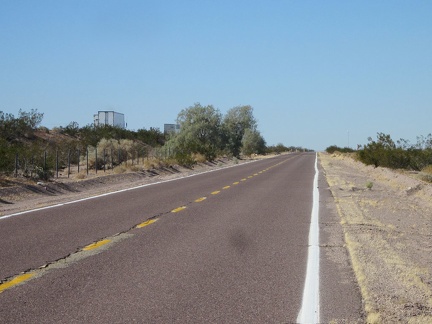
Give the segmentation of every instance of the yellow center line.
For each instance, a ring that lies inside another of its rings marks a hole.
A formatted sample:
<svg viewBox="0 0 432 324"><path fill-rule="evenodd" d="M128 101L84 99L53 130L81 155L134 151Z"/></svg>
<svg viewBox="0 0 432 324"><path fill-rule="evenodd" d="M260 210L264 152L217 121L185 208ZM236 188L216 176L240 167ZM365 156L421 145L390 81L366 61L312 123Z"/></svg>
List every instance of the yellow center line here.
<svg viewBox="0 0 432 324"><path fill-rule="evenodd" d="M221 189L225 190L231 188L229 187L231 186L226 186Z"/></svg>
<svg viewBox="0 0 432 324"><path fill-rule="evenodd" d="M170 212L174 213L179 212L187 208L185 207L187 206L183 206L179 207L175 209L174 209Z"/></svg>
<svg viewBox="0 0 432 324"><path fill-rule="evenodd" d="M204 201L206 198L207 197L202 197L195 200L195 202L198 202L196 203Z"/></svg>
<svg viewBox="0 0 432 324"><path fill-rule="evenodd" d="M142 228L151 224L157 221L157 219L151 219L149 220L148 220L144 222L137 225L136 228Z"/></svg>
<svg viewBox="0 0 432 324"><path fill-rule="evenodd" d="M254 177L252 176L248 176L249 179Z"/></svg>
<svg viewBox="0 0 432 324"><path fill-rule="evenodd" d="M106 244L110 242L112 240L106 239L99 241L88 245L83 248L82 250L86 251L94 249Z"/></svg>
<svg viewBox="0 0 432 324"><path fill-rule="evenodd" d="M220 193L220 191L215 191L210 194L215 195L216 195Z"/></svg>
<svg viewBox="0 0 432 324"><path fill-rule="evenodd" d="M238 185L239 184L238 180L237 182L234 182L233 185Z"/></svg>
<svg viewBox="0 0 432 324"><path fill-rule="evenodd" d="M258 176L258 173L255 173L254 176Z"/></svg>
<svg viewBox="0 0 432 324"><path fill-rule="evenodd" d="M245 178L244 178L239 181L243 181L241 182L248 180Z"/></svg>
<svg viewBox="0 0 432 324"><path fill-rule="evenodd" d="M29 279L35 275L32 273L27 273L18 276L11 280L0 284L0 293L7 289L19 284Z"/></svg>

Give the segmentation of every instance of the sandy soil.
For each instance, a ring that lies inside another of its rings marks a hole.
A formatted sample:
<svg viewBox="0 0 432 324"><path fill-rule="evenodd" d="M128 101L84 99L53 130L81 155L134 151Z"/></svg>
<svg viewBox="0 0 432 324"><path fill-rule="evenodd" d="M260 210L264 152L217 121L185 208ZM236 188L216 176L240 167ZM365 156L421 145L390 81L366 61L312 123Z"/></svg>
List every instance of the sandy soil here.
<svg viewBox="0 0 432 324"><path fill-rule="evenodd" d="M351 262L361 291L368 323L432 323L432 185L418 180L407 174L382 168L366 166L345 155L329 155L321 152L320 159L331 191L335 200L345 236L345 243L351 258Z"/></svg>

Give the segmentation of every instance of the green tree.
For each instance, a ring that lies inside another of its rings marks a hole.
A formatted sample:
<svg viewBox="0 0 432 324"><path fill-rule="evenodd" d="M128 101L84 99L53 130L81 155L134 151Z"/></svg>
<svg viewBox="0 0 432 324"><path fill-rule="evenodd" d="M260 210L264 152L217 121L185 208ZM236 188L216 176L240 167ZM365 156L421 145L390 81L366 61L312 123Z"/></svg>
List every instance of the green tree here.
<svg viewBox="0 0 432 324"><path fill-rule="evenodd" d="M259 131L255 129L255 130L247 128L244 133L242 140L242 153L245 155L249 156L253 154L264 154L266 150L266 144L264 139L261 135Z"/></svg>
<svg viewBox="0 0 432 324"><path fill-rule="evenodd" d="M137 135L136 134L137 139L153 147L157 147L163 145L165 141L165 139L164 135L159 129L151 127L149 130L143 129L138 129L136 133Z"/></svg>
<svg viewBox="0 0 432 324"><path fill-rule="evenodd" d="M167 144L171 148L175 151L175 154L183 156L198 153L204 155L207 160L211 161L215 159L221 147L221 122L222 116L218 109L214 108L212 105L204 106L196 102L195 105L182 110L178 115L177 122L180 126L180 131L171 138Z"/></svg>
<svg viewBox="0 0 432 324"><path fill-rule="evenodd" d="M223 131L223 140L225 145L225 149L234 156L238 157L242 149L242 142L246 129L249 129L253 131L256 130L257 122L253 115L253 108L248 105L244 106L239 106L231 108L225 115L223 119L222 125Z"/></svg>

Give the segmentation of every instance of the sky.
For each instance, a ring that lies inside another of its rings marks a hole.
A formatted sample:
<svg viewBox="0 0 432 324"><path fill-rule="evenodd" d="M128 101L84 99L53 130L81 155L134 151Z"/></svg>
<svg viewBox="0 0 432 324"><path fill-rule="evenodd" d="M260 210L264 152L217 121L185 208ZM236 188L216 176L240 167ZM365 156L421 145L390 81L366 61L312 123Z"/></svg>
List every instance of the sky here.
<svg viewBox="0 0 432 324"><path fill-rule="evenodd" d="M164 123L174 123L179 112L197 103L215 106L223 115L231 108L242 105L250 105L258 122L258 128L268 145L299 146L320 151L331 145L356 147L380 132L388 134L395 140L403 138L415 143L416 136L432 134L432 1L365 0L359 1L265 0L143 0L139 1L121 0L40 0L36 1L0 0L0 110L18 116L19 109L44 113L42 125L50 128L67 125L74 120L81 126L92 124L95 112L107 110L124 113L128 129L163 128Z"/></svg>

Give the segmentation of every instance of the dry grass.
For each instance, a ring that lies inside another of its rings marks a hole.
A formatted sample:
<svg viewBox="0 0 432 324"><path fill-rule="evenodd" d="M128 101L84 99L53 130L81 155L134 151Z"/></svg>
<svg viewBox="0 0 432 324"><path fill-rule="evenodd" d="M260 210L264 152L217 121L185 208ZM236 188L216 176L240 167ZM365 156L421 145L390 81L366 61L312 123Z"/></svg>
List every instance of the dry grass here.
<svg viewBox="0 0 432 324"><path fill-rule="evenodd" d="M126 173L128 169L125 165L122 165L115 167L113 170L115 174L119 174Z"/></svg>
<svg viewBox="0 0 432 324"><path fill-rule="evenodd" d="M351 263L361 291L368 323L391 323L395 322L416 323L432 323L432 287L430 283L431 274L429 269L430 259L428 218L423 216L430 214L429 197L421 204L411 196L406 194L406 188L412 179L405 179L403 175L381 168L373 169L361 165L342 155L328 155L320 154L320 161L325 170L328 183L334 196L342 227L345 233L345 242L351 258ZM359 187L369 176L374 179L377 190L352 190L353 185Z"/></svg>
<svg viewBox="0 0 432 324"><path fill-rule="evenodd" d="M432 165L428 165L427 167L423 168L421 172L419 174L419 178L424 181L427 182L432 183Z"/></svg>
<svg viewBox="0 0 432 324"><path fill-rule="evenodd" d="M75 178L78 179L85 179L87 176L85 171L81 171L80 173L76 174Z"/></svg>
<svg viewBox="0 0 432 324"><path fill-rule="evenodd" d="M426 173L432 175L432 165L429 165L423 169L422 170L423 173Z"/></svg>
<svg viewBox="0 0 432 324"><path fill-rule="evenodd" d="M201 154L195 154L194 153L193 158L197 163L203 163L207 161L205 157L206 156L204 156Z"/></svg>

